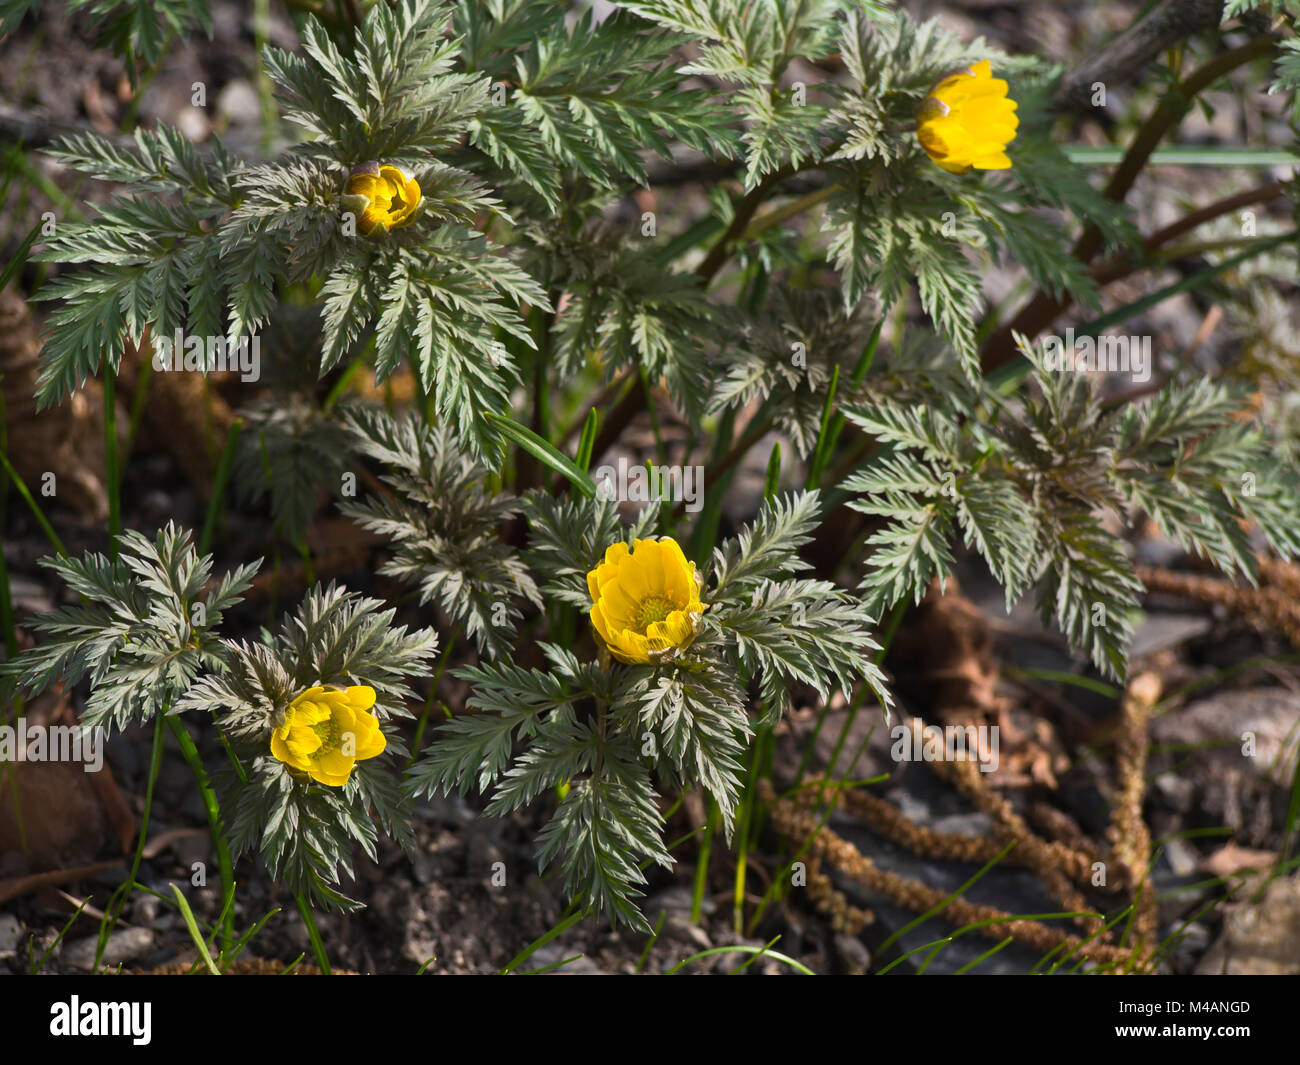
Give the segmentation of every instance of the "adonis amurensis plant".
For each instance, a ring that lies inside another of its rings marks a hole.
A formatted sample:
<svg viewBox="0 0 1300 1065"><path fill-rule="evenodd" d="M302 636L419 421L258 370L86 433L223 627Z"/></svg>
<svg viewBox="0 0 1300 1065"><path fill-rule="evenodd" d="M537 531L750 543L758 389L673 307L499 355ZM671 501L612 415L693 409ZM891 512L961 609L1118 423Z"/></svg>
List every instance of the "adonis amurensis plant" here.
<svg viewBox="0 0 1300 1065"><path fill-rule="evenodd" d="M262 49L280 113L298 138L271 159L237 159L215 138L201 150L163 123L124 142L88 133L67 137L51 154L66 167L119 188L89 220L62 219L37 256L59 269L37 296L54 302L40 363L39 400L55 404L95 375L108 379L174 332L232 343L260 334L267 373L245 406L232 461L239 498L268 501L277 539L301 549L322 494L387 549L378 574L409 586L416 625L397 624L397 606L338 585L316 586L270 630L250 639L234 612L258 565L220 576L184 529L121 534L111 553L48 562L79 601L35 622L41 642L8 666L6 677L28 690L87 682L84 724L116 728L165 720L189 753L189 725L214 729L227 755L212 788L193 759L227 865L253 849L300 900L345 907L356 847L374 859L381 834L409 848L417 798L479 792L491 816L539 806L538 863L559 869L575 904L647 931L638 903L651 865L673 865L665 818L686 789L701 787L728 841L755 791L762 744L794 701L892 704L876 659L904 608L953 573L960 549L979 556L1013 603L1025 596L1102 675L1122 678L1142 588L1117 527L1149 519L1170 539L1224 571L1253 578L1258 551L1300 552L1295 434L1256 413L1287 408L1300 362L1279 316L1238 313L1234 327L1254 358L1211 382L1166 359L1155 387L1117 403L1084 374L1061 372L1040 336L1055 319L1002 321L983 301L987 269L1007 265L1091 338L1126 315L1101 309L1107 277L1155 252L1113 187L1101 191L1055 140L1060 69L866 0L637 0L603 17L544 0L354 4L360 21L293 8L302 50ZM650 468L706 462L701 507L620 507L591 475L644 411L656 437ZM1206 251L1212 276L1256 263L1255 310L1295 274L1294 232L1278 230L1229 255ZM685 159L698 159L711 186L695 205L629 213L630 196ZM127 3L106 36L125 53L156 64L165 36L151 4ZM737 521L723 504L737 467L770 430L786 444ZM1293 95L1300 82L1291 5L1232 3L1224 18L1266 8L1284 31L1272 92ZM362 369L381 387L409 369L416 399L401 413L345 395ZM470 694L426 731L445 665ZM203 0L158 13L171 27L212 25ZM821 525L850 533L837 558L808 559ZM415 751L404 721L423 704ZM684 434L660 432L669 413Z"/></svg>
<svg viewBox="0 0 1300 1065"><path fill-rule="evenodd" d="M545 598L588 614L597 637L597 654L584 661L562 645L542 644L547 667L526 669L505 662L466 668L459 675L472 684L471 714L441 725L410 777L417 794L474 789L489 793L488 814L506 814L561 784L567 792L538 839L540 863L558 863L572 896L645 930L650 929L633 901L644 881L643 862L670 865L659 795L699 785L714 799L730 841L741 790L742 763L755 723L774 723L789 705L791 684L807 684L823 698L865 680L887 707L882 675L872 661L871 619L858 599L827 582L808 578L796 553L818 520L816 492L764 505L755 523L715 550L702 573L671 537L653 537L654 510L648 509L630 530L621 526L614 506L603 499L562 502L537 493L524 502L534 536L528 559L542 578Z"/></svg>
<svg viewBox="0 0 1300 1065"><path fill-rule="evenodd" d="M17 682L34 692L59 679L70 686L88 678L91 690L82 715L82 727L123 727L189 711L211 712L231 758L219 786L233 857L257 845L272 872L294 890L347 908L356 904L336 890L342 875L351 873L354 842L373 859L379 829L406 847L411 839L409 804L402 793L401 760L409 753L389 722L409 715L407 678L425 673L438 647L431 629L408 633L379 602L333 586L312 591L276 634L253 643L218 636L217 628L246 591L257 566L246 566L211 582L211 556L199 557L187 532L170 525L152 542L132 531L123 535L116 560L95 554L48 563L84 602L37 619L33 625L46 642L15 661ZM177 717L169 721L181 744L189 743Z"/></svg>

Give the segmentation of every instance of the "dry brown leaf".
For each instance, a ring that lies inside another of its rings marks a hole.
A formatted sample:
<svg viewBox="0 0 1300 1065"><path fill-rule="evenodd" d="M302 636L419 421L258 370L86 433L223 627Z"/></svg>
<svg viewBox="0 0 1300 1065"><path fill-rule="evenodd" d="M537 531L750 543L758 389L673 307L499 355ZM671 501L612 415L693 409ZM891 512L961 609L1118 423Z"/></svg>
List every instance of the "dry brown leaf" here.
<svg viewBox="0 0 1300 1065"><path fill-rule="evenodd" d="M27 300L11 286L0 292L0 373L10 462L39 502L52 488L52 498L76 511L83 519L103 521L108 515L108 499L105 487L102 394L99 384L91 379L69 398L37 413L35 396L40 342ZM125 418L119 407L117 424L124 443Z"/></svg>
<svg viewBox="0 0 1300 1065"><path fill-rule="evenodd" d="M1069 757L1050 719L1016 709L1010 699L997 693L1000 676L993 629L980 609L962 595L956 578L950 578L943 592L933 583L922 603L896 637L891 660L899 663L900 679L909 663L916 670L909 678L931 702L933 718L945 724L994 724L999 728L1000 766L990 782L1001 788L1022 788L1037 785L1055 790L1058 776L1068 767Z"/></svg>
<svg viewBox="0 0 1300 1065"><path fill-rule="evenodd" d="M205 500L211 496L214 472L227 435L235 419L234 412L213 385L221 375L178 372L152 372L148 383L149 395L143 409L142 437L148 444L168 452L194 488ZM142 353L152 349L147 333L139 349L128 346L119 371L122 394L134 392L143 363Z"/></svg>
<svg viewBox="0 0 1300 1065"><path fill-rule="evenodd" d="M122 858L83 866L48 871L31 875L0 880L0 904L29 893L71 883L124 865Z"/></svg>
<svg viewBox="0 0 1300 1065"><path fill-rule="evenodd" d="M1277 854L1267 851L1241 847L1234 843L1228 843L1200 861L1198 869L1213 876L1228 878L1240 872L1251 872L1271 868L1277 860Z"/></svg>

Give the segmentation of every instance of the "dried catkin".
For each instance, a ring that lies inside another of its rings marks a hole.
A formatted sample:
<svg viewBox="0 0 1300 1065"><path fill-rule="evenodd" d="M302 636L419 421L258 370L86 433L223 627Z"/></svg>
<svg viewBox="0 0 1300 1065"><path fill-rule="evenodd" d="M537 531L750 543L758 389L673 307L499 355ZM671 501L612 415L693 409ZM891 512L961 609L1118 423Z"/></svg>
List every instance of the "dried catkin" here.
<svg viewBox="0 0 1300 1065"><path fill-rule="evenodd" d="M944 918L959 925L996 921L977 929L983 936L999 939L1009 936L1045 953L1060 948L1065 955L1076 953L1092 961L1104 964L1122 964L1130 959L1131 951L1092 939L1086 940L1032 920L1018 920L1012 915L993 907L974 904L960 898L949 900L944 892L880 869L850 843L825 826L818 828L818 819L810 808L815 801L815 791L806 788L793 799L776 800L769 781L760 781L760 797L770 808L773 826L798 846L808 841L808 853L813 860L828 862L845 875L873 891L917 912L924 912L940 907Z"/></svg>
<svg viewBox="0 0 1300 1065"><path fill-rule="evenodd" d="M1107 837L1111 844L1111 860L1122 870L1133 889L1136 914L1135 924L1139 942L1154 947L1158 936L1155 894L1147 876L1152 854L1150 834L1142 815L1149 740L1149 723L1151 711L1160 697L1162 686L1160 678L1154 673L1142 673L1130 682L1121 703L1121 725L1118 740L1117 771L1119 784Z"/></svg>

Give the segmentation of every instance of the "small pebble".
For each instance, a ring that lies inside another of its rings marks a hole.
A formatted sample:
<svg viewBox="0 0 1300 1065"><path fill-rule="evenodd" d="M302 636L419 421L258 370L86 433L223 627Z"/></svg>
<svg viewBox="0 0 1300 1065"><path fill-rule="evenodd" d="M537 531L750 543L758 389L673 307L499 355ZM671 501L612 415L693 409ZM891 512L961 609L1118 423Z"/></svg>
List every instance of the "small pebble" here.
<svg viewBox="0 0 1300 1065"><path fill-rule="evenodd" d="M155 934L149 928L137 928L118 929L110 935L101 958L101 969L110 969L138 958L152 948ZM62 950L61 959L66 966L88 972L93 968L98 936L91 936L70 943Z"/></svg>

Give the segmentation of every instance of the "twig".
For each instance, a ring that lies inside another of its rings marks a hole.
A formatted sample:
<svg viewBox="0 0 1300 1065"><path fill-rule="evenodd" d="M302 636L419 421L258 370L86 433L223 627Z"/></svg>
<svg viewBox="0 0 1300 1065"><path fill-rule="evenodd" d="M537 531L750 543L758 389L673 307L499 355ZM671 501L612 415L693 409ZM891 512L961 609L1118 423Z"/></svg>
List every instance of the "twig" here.
<svg viewBox="0 0 1300 1065"><path fill-rule="evenodd" d="M1139 130L1105 189L1105 196L1117 202L1123 200L1151 154L1163 138L1181 121L1197 94L1239 66L1275 52L1276 47L1271 38L1259 38L1210 60L1168 93ZM1057 298L1040 290L1009 324L993 331L981 350L981 364L986 373L1011 361L1017 354L1014 332L1034 337L1071 304L1071 300ZM1091 224L1084 230L1071 254L1082 263L1090 263L1102 248L1102 233Z"/></svg>
<svg viewBox="0 0 1300 1065"><path fill-rule="evenodd" d="M1180 41L1202 30L1218 26L1223 10L1222 0L1165 0L1114 40L1107 44L1104 49L1062 80L1052 101L1056 111L1086 111L1092 109L1093 86L1100 81L1109 92L1114 86L1132 81L1161 53Z"/></svg>

